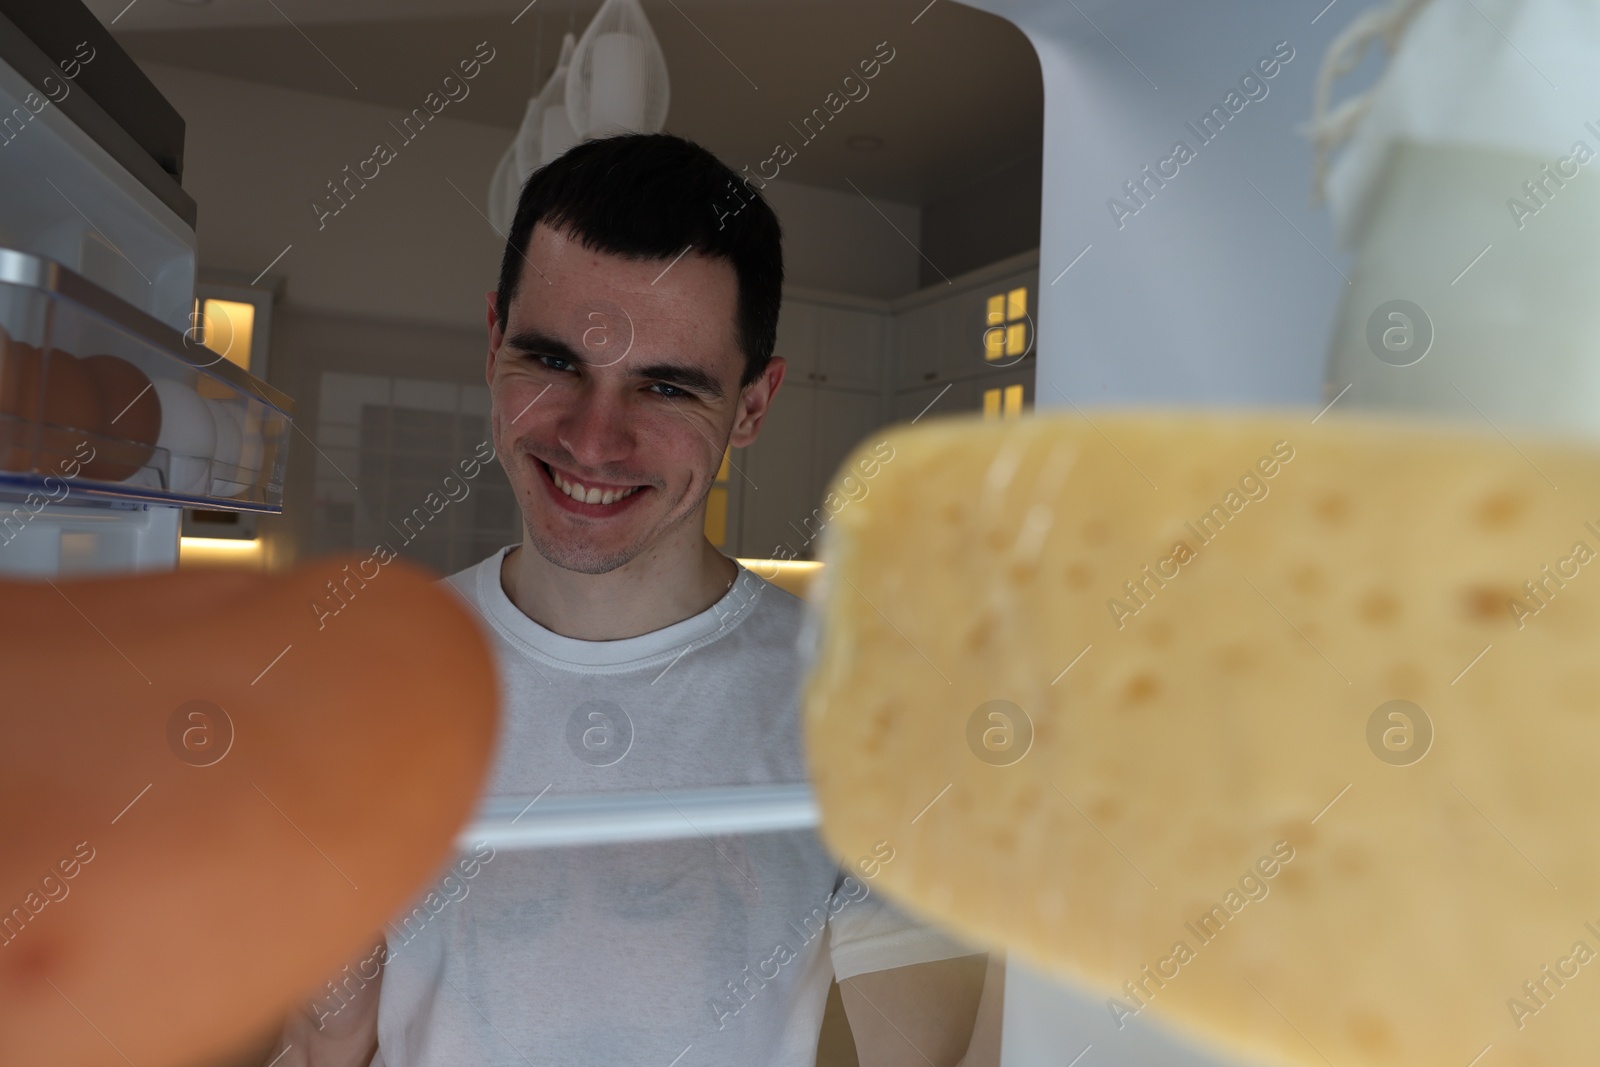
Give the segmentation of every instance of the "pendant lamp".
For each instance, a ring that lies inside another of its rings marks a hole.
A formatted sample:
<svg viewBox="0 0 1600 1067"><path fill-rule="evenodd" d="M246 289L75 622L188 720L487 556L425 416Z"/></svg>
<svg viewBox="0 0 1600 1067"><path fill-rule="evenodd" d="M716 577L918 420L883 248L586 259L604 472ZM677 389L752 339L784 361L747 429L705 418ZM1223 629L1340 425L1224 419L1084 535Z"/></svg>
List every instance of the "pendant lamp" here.
<svg viewBox="0 0 1600 1067"><path fill-rule="evenodd" d="M501 234L509 232L523 185L535 169L556 159L581 140L628 132L655 133L663 129L671 95L665 57L638 0L606 0L579 38L566 33L555 71L528 104L520 129L498 162L490 181L487 216Z"/></svg>
<svg viewBox="0 0 1600 1067"><path fill-rule="evenodd" d="M657 132L663 128L671 97L665 57L638 0L606 0L579 40L567 72L566 109L573 128L584 137L599 137L625 132Z"/></svg>

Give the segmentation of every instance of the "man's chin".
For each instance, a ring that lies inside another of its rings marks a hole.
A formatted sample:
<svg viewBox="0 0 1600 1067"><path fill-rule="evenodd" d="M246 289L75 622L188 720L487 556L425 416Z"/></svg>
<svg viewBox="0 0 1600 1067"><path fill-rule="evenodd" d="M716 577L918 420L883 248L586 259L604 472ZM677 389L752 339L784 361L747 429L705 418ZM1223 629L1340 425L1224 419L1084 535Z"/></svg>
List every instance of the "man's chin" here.
<svg viewBox="0 0 1600 1067"><path fill-rule="evenodd" d="M576 545L569 542L557 541L530 535L530 540L535 550L549 563L564 570L591 575L605 574L624 566L642 552L642 547L627 549L597 550L593 545Z"/></svg>

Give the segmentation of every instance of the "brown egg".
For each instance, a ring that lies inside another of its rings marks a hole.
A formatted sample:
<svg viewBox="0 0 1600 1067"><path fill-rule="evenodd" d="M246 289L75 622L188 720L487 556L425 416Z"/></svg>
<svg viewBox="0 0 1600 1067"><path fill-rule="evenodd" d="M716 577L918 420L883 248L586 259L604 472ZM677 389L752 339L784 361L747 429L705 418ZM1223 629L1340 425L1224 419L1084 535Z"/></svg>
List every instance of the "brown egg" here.
<svg viewBox="0 0 1600 1067"><path fill-rule="evenodd" d="M50 349L44 353L43 429L39 436L38 470L44 474L71 475L78 473L83 460L95 454L93 442L107 419L94 378L84 364L73 355L58 349Z"/></svg>
<svg viewBox="0 0 1600 1067"><path fill-rule="evenodd" d="M92 453L91 440L102 427L103 406L89 370L71 354L58 349L42 350L13 338L6 338L4 366L0 371L0 413L10 429L0 432L0 469L63 475L75 474L82 459Z"/></svg>
<svg viewBox="0 0 1600 1067"><path fill-rule="evenodd" d="M96 455L81 469L83 477L120 482L133 475L149 461L160 433L162 414L159 399L147 375L131 362L115 356L102 354L82 358L80 362L94 380L104 420L100 428L100 435L91 441Z"/></svg>
<svg viewBox="0 0 1600 1067"><path fill-rule="evenodd" d="M23 471L32 468L32 452L38 412L41 363L39 349L13 338L0 328L0 470Z"/></svg>
<svg viewBox="0 0 1600 1067"><path fill-rule="evenodd" d="M0 908L26 907L0 943L0 1063L101 1067L216 1062L245 1040L276 1025L341 965L365 956L382 927L455 855L454 837L475 809L494 740L499 698L491 652L470 609L421 566L348 554L320 559L281 575L202 570L48 582L0 580L0 677L40 681L12 686L0 706L0 806L6 821L0 860ZM347 570L369 580L324 629L310 609Z"/></svg>

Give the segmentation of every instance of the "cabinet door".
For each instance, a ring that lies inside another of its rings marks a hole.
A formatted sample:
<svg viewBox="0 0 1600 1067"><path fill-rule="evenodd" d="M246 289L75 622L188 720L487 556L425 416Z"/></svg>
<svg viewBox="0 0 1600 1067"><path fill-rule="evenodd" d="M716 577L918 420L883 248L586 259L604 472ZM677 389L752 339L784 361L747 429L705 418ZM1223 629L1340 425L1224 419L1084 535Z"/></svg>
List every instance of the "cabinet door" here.
<svg viewBox="0 0 1600 1067"><path fill-rule="evenodd" d="M1031 357L1014 365L1005 367L991 367L971 382L976 401L975 408L980 411L984 410L986 394L997 390L996 403L1003 409L1006 390L1020 386L1023 412L1031 411L1036 401L1035 383L1037 362Z"/></svg>
<svg viewBox="0 0 1600 1067"><path fill-rule="evenodd" d="M942 303L939 355L941 379L969 377L1000 366L1013 366L1032 349L1036 324L1037 271L1031 269L952 296ZM997 362L986 359L986 343L992 330L1001 331L994 336L1003 348L1010 342L1008 331L1019 331L1022 353L1005 352ZM1000 320L990 323L990 301L999 300ZM1020 302L1013 302L1011 296L1019 290Z"/></svg>
<svg viewBox="0 0 1600 1067"><path fill-rule="evenodd" d="M799 532L801 519L810 512L813 477L812 443L815 435L816 388L808 383L787 378L781 385L755 442L743 451L742 474L734 470L730 477L742 481L739 554L746 557L771 558L778 554L778 546L789 545L798 554L805 538Z"/></svg>
<svg viewBox="0 0 1600 1067"><path fill-rule="evenodd" d="M895 395L892 412L893 421L903 423L946 415L965 414L978 409L972 380L928 384L915 389L902 391Z"/></svg>
<svg viewBox="0 0 1600 1067"><path fill-rule="evenodd" d="M847 455L869 434L883 425L880 401L876 394L827 389L818 391L816 403L816 435L813 447L815 467L815 495L818 500Z"/></svg>
<svg viewBox="0 0 1600 1067"><path fill-rule="evenodd" d="M871 311L818 306L817 374L819 382L831 387L847 387L876 391L882 382L885 357L885 328L887 315Z"/></svg>
<svg viewBox="0 0 1600 1067"><path fill-rule="evenodd" d="M973 376L987 368L983 353L988 298L994 294L987 287L959 293L940 303L941 314L938 352L940 380Z"/></svg>
<svg viewBox="0 0 1600 1067"><path fill-rule="evenodd" d="M1022 352L1030 356L1035 352L1038 294L1037 281L1038 273L1034 268L1015 274L993 284L983 291L987 297L1004 296L1004 327L1008 330L1020 328ZM998 362L1006 366L1016 365L1021 356L1009 351L1010 337L1005 340L1009 350ZM988 323L987 299L983 313L983 322ZM1020 301L1013 300L1013 295L1020 295Z"/></svg>
<svg viewBox="0 0 1600 1067"><path fill-rule="evenodd" d="M827 513L822 504L842 465L852 451L874 432L882 429L881 405L877 394L827 389L817 391L813 461L814 479L809 506L803 518L797 522L803 534L813 541L807 546L807 554L814 559L815 539L827 521Z"/></svg>
<svg viewBox="0 0 1600 1067"><path fill-rule="evenodd" d="M898 390L913 389L940 379L939 346L941 342L941 318L944 313L941 304L936 302L908 310L897 317L895 332L895 349L894 388Z"/></svg>
<svg viewBox="0 0 1600 1067"><path fill-rule="evenodd" d="M795 384L813 384L817 379L818 312L822 310L816 305L799 302L785 301L781 310L774 351L774 355L784 358L788 364L785 381Z"/></svg>

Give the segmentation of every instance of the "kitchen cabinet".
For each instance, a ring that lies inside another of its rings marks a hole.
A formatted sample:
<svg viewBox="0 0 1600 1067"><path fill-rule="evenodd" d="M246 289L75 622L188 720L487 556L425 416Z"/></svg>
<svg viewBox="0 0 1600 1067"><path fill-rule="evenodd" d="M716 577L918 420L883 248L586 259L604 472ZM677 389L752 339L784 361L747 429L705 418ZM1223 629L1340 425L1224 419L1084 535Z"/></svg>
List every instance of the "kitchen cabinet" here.
<svg viewBox="0 0 1600 1067"><path fill-rule="evenodd" d="M982 412L985 390L1021 385L1027 407L1032 407L1035 359L1008 357L1000 366L983 358L989 298L1026 286L1029 312L1036 301L1037 266L1023 256L993 269L898 301L880 303L821 293L786 296L774 352L789 363L787 374L756 443L734 454L728 548L745 557L793 556L814 559L818 536L829 520L822 504L829 485L850 452L880 428L919 417ZM1023 320L1031 344L1032 320Z"/></svg>
<svg viewBox="0 0 1600 1067"><path fill-rule="evenodd" d="M814 304L786 298L781 309L773 356L781 357L788 363L784 388L794 384L814 384L817 379L817 359L819 307Z"/></svg>
<svg viewBox="0 0 1600 1067"><path fill-rule="evenodd" d="M828 486L840 465L859 442L884 423L879 394L786 382L781 388L756 443L733 457L746 476L738 504L742 510L738 554L760 558L790 555L809 557L827 517L819 511Z"/></svg>
<svg viewBox="0 0 1600 1067"><path fill-rule="evenodd" d="M841 465L858 444L875 430L884 426L879 398L876 394L820 388L817 392L814 421L815 432L812 451L814 497L820 500Z"/></svg>
<svg viewBox="0 0 1600 1067"><path fill-rule="evenodd" d="M897 316L894 346L894 387L898 390L915 389L940 379L940 366L937 350L941 342L941 320L944 310L942 303L935 302L912 308Z"/></svg>
<svg viewBox="0 0 1600 1067"><path fill-rule="evenodd" d="M820 306L817 310L817 344L816 367L818 383L829 386L857 388L876 392L882 388L886 358L885 344L888 316L881 312Z"/></svg>
<svg viewBox="0 0 1600 1067"><path fill-rule="evenodd" d="M926 294L919 294L915 302L897 314L891 380L896 391L973 377L994 368L984 357L989 298L1025 287L1027 315L1017 320L1023 323L1030 348L1033 337L1032 311L1037 301L1037 267L1027 267L990 280L958 285L955 290L929 300Z"/></svg>
<svg viewBox="0 0 1600 1067"><path fill-rule="evenodd" d="M1014 386L1020 386L1022 390L1022 404L1025 411L1034 407L1036 393L1035 378L1036 361L1030 358L1011 366L986 368L975 378L968 381L972 398L971 410L983 411L985 407L985 395L996 389L1003 401L1006 390Z"/></svg>
<svg viewBox="0 0 1600 1067"><path fill-rule="evenodd" d="M891 417L894 422L909 422L915 418L930 419L938 416L972 412L980 407L976 383L970 379L956 382L932 383L897 393L891 409Z"/></svg>
<svg viewBox="0 0 1600 1067"><path fill-rule="evenodd" d="M786 375L794 382L879 392L882 387L887 356L886 344L889 319L887 310L860 309L792 299L786 300L780 319L775 355L781 356L790 364Z"/></svg>
<svg viewBox="0 0 1600 1067"><path fill-rule="evenodd" d="M790 525L815 507L810 498L817 387L806 382L786 379L775 397L754 444L734 455L732 462L742 468L738 554L745 557L770 558L785 555L779 548L787 544L799 551L800 534Z"/></svg>
<svg viewBox="0 0 1600 1067"><path fill-rule="evenodd" d="M889 415L894 422L909 422L914 419L926 420L941 416L977 413L983 411L985 394L991 390L999 390L1002 401L1006 389L1011 386L1022 386L1024 410L1033 408L1035 398L1035 360L1027 359L1013 366L984 368L977 376L946 383L933 383L917 388L896 393Z"/></svg>
<svg viewBox="0 0 1600 1067"><path fill-rule="evenodd" d="M940 304L940 343L934 350L939 380L946 381L967 377L985 371L984 351L985 313L987 300L995 286L985 287L955 294Z"/></svg>

